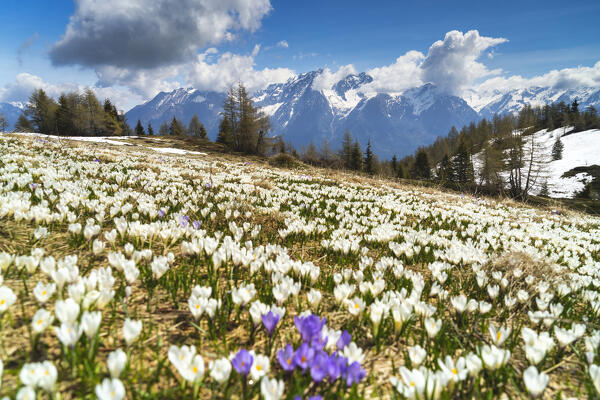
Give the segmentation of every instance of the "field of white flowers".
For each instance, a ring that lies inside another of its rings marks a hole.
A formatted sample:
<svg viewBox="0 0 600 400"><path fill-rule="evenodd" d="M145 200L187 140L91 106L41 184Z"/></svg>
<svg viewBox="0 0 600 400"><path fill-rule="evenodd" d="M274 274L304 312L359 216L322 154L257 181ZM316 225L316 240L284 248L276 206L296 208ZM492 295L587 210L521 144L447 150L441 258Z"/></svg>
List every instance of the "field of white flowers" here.
<svg viewBox="0 0 600 400"><path fill-rule="evenodd" d="M218 155L164 154L136 146L61 142L48 138L0 136L0 397L24 399L47 398L151 399L178 398L352 399L361 398L438 399L461 398L597 398L600 391L600 218L548 210L343 176L327 179L318 169L278 170L254 162L224 161Z"/></svg>

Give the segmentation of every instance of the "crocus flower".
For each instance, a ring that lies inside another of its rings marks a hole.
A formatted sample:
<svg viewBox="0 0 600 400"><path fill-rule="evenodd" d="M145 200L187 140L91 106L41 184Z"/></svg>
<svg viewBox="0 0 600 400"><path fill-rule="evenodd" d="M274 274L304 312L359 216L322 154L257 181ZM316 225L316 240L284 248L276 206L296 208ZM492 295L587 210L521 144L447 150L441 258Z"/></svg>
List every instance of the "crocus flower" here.
<svg viewBox="0 0 600 400"><path fill-rule="evenodd" d="M364 379L366 375L366 370L362 369L359 363L355 361L348 366L346 373L346 383L348 387L352 386L355 383L359 383L363 379Z"/></svg>
<svg viewBox="0 0 600 400"><path fill-rule="evenodd" d="M286 371L290 371L294 370L295 366L294 359L294 350L291 344L287 344L287 345L284 349L280 349L277 353L277 359L282 368Z"/></svg>
<svg viewBox="0 0 600 400"><path fill-rule="evenodd" d="M321 339L321 335L322 329L326 322L325 318L320 318L313 314L303 317L294 316L294 321L296 326L298 330L301 335L304 342L311 342L315 338Z"/></svg>
<svg viewBox="0 0 600 400"><path fill-rule="evenodd" d="M264 326L267 331L268 335L271 337L279 321L279 314L274 314L271 310L267 313L262 315L262 321Z"/></svg>
<svg viewBox="0 0 600 400"><path fill-rule="evenodd" d="M314 357L310 365L310 371L311 377L315 382L319 382L323 380L327 376L328 372L329 356L323 351L319 351Z"/></svg>
<svg viewBox="0 0 600 400"><path fill-rule="evenodd" d="M294 358L294 364L299 367L303 370L305 370L309 367L309 363L313 360L315 354L315 350L308 345L307 343L303 343L296 351Z"/></svg>
<svg viewBox="0 0 600 400"><path fill-rule="evenodd" d="M245 349L241 349L234 357L231 362L235 370L240 374L246 377L250 371L252 365L254 360L252 355Z"/></svg>
<svg viewBox="0 0 600 400"><path fill-rule="evenodd" d="M541 395L545 389L549 382L549 376L543 372L540 373L535 366L529 366L523 373L523 379L527 390L532 396L537 397Z"/></svg>
<svg viewBox="0 0 600 400"><path fill-rule="evenodd" d="M348 364L348 360L344 357L336 354L332 354L329 358L328 367L328 374L331 382L335 381L346 373L347 368Z"/></svg>
<svg viewBox="0 0 600 400"><path fill-rule="evenodd" d="M113 379L105 378L101 384L96 385L95 390L96 395L99 400L122 400L125 396L125 389L123 383L118 379Z"/></svg>
<svg viewBox="0 0 600 400"><path fill-rule="evenodd" d="M337 349L341 351L342 350L351 342L351 336L345 329L341 334L341 335L336 344Z"/></svg>

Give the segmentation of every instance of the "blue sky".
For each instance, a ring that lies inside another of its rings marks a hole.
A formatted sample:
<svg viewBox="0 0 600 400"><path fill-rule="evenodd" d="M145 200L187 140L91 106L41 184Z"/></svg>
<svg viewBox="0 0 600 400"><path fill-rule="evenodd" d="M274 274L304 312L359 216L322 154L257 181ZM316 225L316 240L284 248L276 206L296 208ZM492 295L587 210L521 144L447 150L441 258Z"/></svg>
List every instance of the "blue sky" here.
<svg viewBox="0 0 600 400"><path fill-rule="evenodd" d="M396 66L395 73L411 68L397 62L397 58L414 49L423 55L414 62L418 65L430 55L430 48L434 42L445 39L447 32L477 30L481 38L508 39L483 45L466 54L477 58L477 64L451 64L458 69L486 69L467 78L461 75L452 90L462 90L492 77L510 78L515 75L528 79L540 77L552 70L573 70L579 67L587 68L583 80L596 73L594 66L600 59L600 1L507 1L499 2L477 1L320 1L254 0L242 6L232 5L223 15L224 0L200 10L197 0L157 1L137 0L78 0L78 9L72 0L6 0L0 14L0 101L22 101L33 85L47 87L50 93L93 85L100 96L112 96L125 109L160 92L184 85L220 90L232 80L249 81L249 87L257 88L270 81L286 80L290 74L328 67L334 74L340 67L352 65L354 71L368 71L387 66ZM166 20L165 14L191 26L207 26L190 35L190 27L166 32L169 41L145 30L142 18L157 26ZM212 29L203 17L214 16L226 22L220 29ZM73 14L77 23L73 25L73 35L59 45ZM124 62L109 51L119 45L130 55ZM402 90L408 83L389 83L389 75L381 88ZM131 30L110 35L123 25L130 26ZM420 71L415 85L431 75L422 75ZM226 19L234 10L241 18ZM471 43L484 43L479 37ZM206 53L200 61L196 56Z"/></svg>

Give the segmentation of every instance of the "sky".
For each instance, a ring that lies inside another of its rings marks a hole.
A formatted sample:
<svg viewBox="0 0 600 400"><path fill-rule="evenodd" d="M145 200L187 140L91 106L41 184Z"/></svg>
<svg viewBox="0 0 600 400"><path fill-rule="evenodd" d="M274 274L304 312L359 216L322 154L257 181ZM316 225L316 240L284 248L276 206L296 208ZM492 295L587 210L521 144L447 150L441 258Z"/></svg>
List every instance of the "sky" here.
<svg viewBox="0 0 600 400"><path fill-rule="evenodd" d="M101 99L109 96L123 111L150 99L158 93L185 86L206 90L223 91L240 80L251 90L258 90L270 83L284 82L295 74L323 68L322 74L315 86L326 89L347 74L365 71L375 78L366 91L399 93L430 81L453 94L465 96L537 85L564 87L600 87L600 5L599 1L459 1L375 1L203 0L4 0L0 14L0 102L25 102L33 89L42 87L51 95L91 87Z"/></svg>

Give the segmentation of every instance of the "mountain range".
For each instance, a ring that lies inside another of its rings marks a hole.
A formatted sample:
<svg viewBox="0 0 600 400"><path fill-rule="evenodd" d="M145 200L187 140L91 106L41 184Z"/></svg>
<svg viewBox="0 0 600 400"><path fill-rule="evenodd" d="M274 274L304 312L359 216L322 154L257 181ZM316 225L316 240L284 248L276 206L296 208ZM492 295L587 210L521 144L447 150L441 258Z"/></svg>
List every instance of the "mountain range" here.
<svg viewBox="0 0 600 400"><path fill-rule="evenodd" d="M548 87L532 87L524 89L500 90L484 93L466 92L463 98L446 93L431 83L399 93L378 93L368 90L373 78L366 73L352 74L330 85L323 85L319 78L324 70L317 70L296 75L283 83L272 84L254 94L255 105L271 118L272 135L280 135L300 150L311 142L319 146L325 141L329 142L332 148L337 148L345 131L350 131L364 149L370 139L374 153L387 160L394 154L400 157L413 153L418 147L432 144L437 137L446 135L452 126L460 127L483 118L491 118L494 114L517 113L526 103L534 106L563 101L570 103L577 98L581 110L592 105L600 109L600 89L592 88L565 89ZM195 113L205 126L211 139L216 139L225 94L191 88L180 88L169 92L161 92L146 103L134 107L125 114L131 126L135 125L138 119L146 126L151 123L156 133L163 122L168 122L174 117L187 123ZM18 104L0 103L0 113L5 114L12 128L21 111Z"/></svg>

